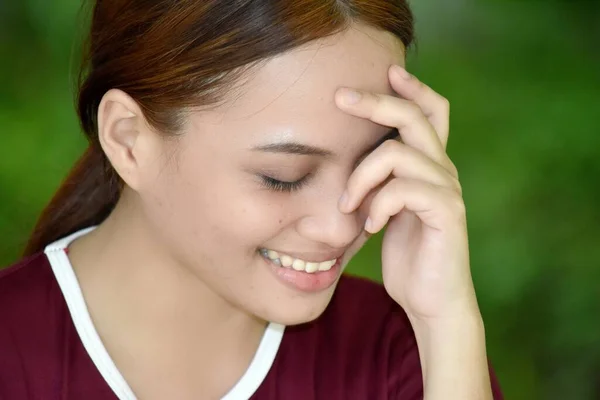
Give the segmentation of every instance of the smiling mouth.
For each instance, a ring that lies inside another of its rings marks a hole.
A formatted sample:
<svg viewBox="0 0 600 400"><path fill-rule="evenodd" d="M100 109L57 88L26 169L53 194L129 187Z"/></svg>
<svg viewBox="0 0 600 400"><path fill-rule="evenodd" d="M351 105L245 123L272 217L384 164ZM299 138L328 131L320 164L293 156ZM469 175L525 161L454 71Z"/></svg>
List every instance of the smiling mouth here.
<svg viewBox="0 0 600 400"><path fill-rule="evenodd" d="M313 273L332 270L331 269L337 261L339 257L337 258L321 262L313 262L293 257L289 255L277 252L269 249L261 248L259 250L259 254L276 265L285 268L289 268L298 271L302 271L308 273Z"/></svg>

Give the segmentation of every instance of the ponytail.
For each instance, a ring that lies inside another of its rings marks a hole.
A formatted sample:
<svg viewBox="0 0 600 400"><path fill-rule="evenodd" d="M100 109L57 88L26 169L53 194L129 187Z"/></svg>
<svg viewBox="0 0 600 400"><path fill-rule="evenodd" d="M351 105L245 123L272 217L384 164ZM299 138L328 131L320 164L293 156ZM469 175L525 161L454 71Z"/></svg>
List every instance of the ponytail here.
<svg viewBox="0 0 600 400"><path fill-rule="evenodd" d="M45 246L61 238L84 228L99 224L110 214L116 204L119 197L121 183L116 173L112 168L99 146L91 144L75 165L50 202L41 215L28 242L24 251L24 256L28 256L43 250Z"/></svg>

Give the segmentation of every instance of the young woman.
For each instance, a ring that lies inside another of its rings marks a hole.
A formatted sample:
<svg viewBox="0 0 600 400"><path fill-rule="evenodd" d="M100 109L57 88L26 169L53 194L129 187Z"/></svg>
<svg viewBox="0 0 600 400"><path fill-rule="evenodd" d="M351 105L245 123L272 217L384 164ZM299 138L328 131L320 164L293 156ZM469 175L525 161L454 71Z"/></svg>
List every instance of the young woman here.
<svg viewBox="0 0 600 400"><path fill-rule="evenodd" d="M501 399L500 391L488 367L483 326L470 273L464 205L456 169L445 152L449 127L449 102L403 69L406 51L413 39L412 16L405 0L179 1L103 0L94 5L89 47L78 99L79 116L90 145L42 216L29 243L24 260L0 274L0 397L10 399L343 399ZM342 274L347 263L371 235L385 228L382 252L384 286Z"/></svg>

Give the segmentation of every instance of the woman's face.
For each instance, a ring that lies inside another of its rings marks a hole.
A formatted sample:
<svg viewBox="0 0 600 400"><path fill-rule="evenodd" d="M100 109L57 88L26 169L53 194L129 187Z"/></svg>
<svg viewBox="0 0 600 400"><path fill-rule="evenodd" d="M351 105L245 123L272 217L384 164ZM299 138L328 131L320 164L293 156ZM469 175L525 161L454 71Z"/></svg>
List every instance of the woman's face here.
<svg viewBox="0 0 600 400"><path fill-rule="evenodd" d="M367 239L363 229L366 216L363 208L352 214L339 213L338 203L350 175L357 164L391 129L343 113L334 104L334 93L341 85L392 95L386 72L391 64L403 64L404 48L392 35L361 26L322 41L315 42L270 60L249 75L241 90L219 109L192 113L176 147L173 159L164 165L155 185L141 194L146 215L159 230L170 251L210 289L230 303L263 319L290 325L309 321L320 315L329 302L342 269ZM165 141L165 152L172 145Z"/></svg>

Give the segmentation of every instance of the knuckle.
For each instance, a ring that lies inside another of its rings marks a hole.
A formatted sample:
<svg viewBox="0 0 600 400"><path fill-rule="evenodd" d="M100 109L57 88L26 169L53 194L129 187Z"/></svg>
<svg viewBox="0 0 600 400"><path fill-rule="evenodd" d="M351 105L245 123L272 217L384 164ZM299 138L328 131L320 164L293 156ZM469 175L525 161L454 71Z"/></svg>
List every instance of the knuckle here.
<svg viewBox="0 0 600 400"><path fill-rule="evenodd" d="M444 111L449 111L450 109L450 102L446 97L440 96L439 102L440 106L440 109Z"/></svg>
<svg viewBox="0 0 600 400"><path fill-rule="evenodd" d="M454 215L462 217L466 212L466 207L462 196L457 192L453 190L449 189L447 194L449 211Z"/></svg>
<svg viewBox="0 0 600 400"><path fill-rule="evenodd" d="M397 178L389 178L381 185L376 198L379 202L386 201L398 201L399 197L405 188L405 186L401 180Z"/></svg>
<svg viewBox="0 0 600 400"><path fill-rule="evenodd" d="M388 115L393 114L393 107L389 103L388 99L384 96L379 94L372 94L372 117L376 119L386 119Z"/></svg>
<svg viewBox="0 0 600 400"><path fill-rule="evenodd" d="M402 146L401 145L397 140L391 139L389 139L385 141L379 146L382 148L386 151L392 151L396 152L401 151Z"/></svg>
<svg viewBox="0 0 600 400"><path fill-rule="evenodd" d="M457 181L460 181L460 178L458 169L455 166L452 170L452 174Z"/></svg>
<svg viewBox="0 0 600 400"><path fill-rule="evenodd" d="M459 179L459 172L455 164L450 161L448 165L448 169L451 175L458 181Z"/></svg>
<svg viewBox="0 0 600 400"><path fill-rule="evenodd" d="M406 103L402 112L405 116L406 123L417 123L422 120L426 120L425 114L419 105L413 102Z"/></svg>
<svg viewBox="0 0 600 400"><path fill-rule="evenodd" d="M380 106L385 103L385 100L383 96L379 94L375 93L372 94L373 102L378 106Z"/></svg>
<svg viewBox="0 0 600 400"><path fill-rule="evenodd" d="M422 110L420 106L413 102L409 102L408 104L407 102L407 112L411 119L415 119L419 118L423 114Z"/></svg>
<svg viewBox="0 0 600 400"><path fill-rule="evenodd" d="M453 178L453 187L454 191L460 195L462 200L463 191L462 186L458 180L459 179Z"/></svg>

